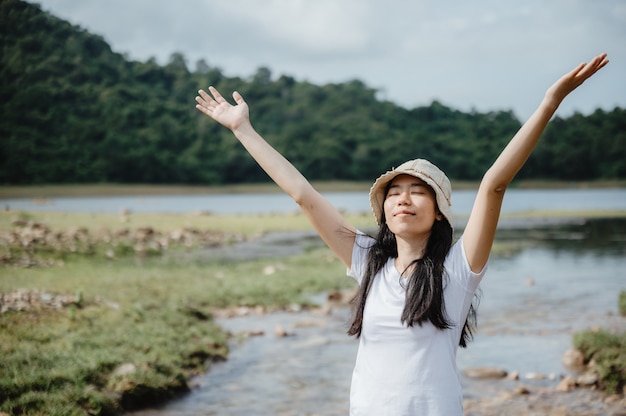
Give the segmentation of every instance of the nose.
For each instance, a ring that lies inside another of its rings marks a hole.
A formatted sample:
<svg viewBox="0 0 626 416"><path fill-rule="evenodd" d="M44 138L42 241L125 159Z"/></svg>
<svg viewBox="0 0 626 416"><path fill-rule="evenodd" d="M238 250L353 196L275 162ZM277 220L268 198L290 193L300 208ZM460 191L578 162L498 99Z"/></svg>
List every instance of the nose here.
<svg viewBox="0 0 626 416"><path fill-rule="evenodd" d="M411 203L410 192L409 190L405 190L400 193L397 201L398 205L410 205Z"/></svg>

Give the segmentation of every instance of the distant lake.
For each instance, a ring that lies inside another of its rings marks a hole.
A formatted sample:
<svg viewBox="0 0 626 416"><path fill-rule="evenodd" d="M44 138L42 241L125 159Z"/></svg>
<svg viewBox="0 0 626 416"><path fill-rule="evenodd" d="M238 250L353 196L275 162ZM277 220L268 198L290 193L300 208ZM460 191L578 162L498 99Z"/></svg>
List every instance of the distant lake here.
<svg viewBox="0 0 626 416"><path fill-rule="evenodd" d="M154 196L64 197L44 199L0 199L0 208L24 211L90 212L117 213L123 210L134 212L182 213L189 212L206 212L216 214L255 214L288 213L297 211L298 207L287 195L280 193L249 193L245 194L223 194ZM626 210L626 189L614 189L511 189L507 191L503 207L503 213L537 211ZM370 212L367 192L330 192L324 194L334 206L348 213ZM476 194L476 190L459 190L453 192L452 205L453 215L468 215Z"/></svg>

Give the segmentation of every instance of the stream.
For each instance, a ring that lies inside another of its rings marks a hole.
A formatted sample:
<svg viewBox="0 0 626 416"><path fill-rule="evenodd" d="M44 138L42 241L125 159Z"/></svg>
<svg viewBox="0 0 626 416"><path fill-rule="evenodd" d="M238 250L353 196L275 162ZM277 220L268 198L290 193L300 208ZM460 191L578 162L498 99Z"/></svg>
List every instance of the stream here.
<svg viewBox="0 0 626 416"><path fill-rule="evenodd" d="M626 320L617 313L618 292L626 290L626 219L587 221L556 221L522 227L505 223L497 237L498 242L512 243L511 251L492 256L487 273L481 285L482 295L478 310L479 328L474 340L467 349L458 350L458 370L476 367L498 367L510 372L517 371L525 383L554 386L561 376L569 373L561 364L562 354L570 348L573 333L589 328L598 327L626 330ZM191 392L158 408L131 413L138 416L202 415L344 415L348 413L349 388L358 342L345 334L349 311L344 307L324 308L317 311L282 312L259 315L252 313L233 318L220 318L217 322L234 335L228 361L211 365L209 372L193 379ZM264 258L293 253L315 241L315 234L272 234L266 239L212 255L220 256L235 255L244 260L260 253ZM495 393L498 383L513 383L509 380L494 381L469 379L461 375L465 398L486 397ZM543 375L544 379L529 379L532 373ZM320 295L319 302L325 304L325 295Z"/></svg>

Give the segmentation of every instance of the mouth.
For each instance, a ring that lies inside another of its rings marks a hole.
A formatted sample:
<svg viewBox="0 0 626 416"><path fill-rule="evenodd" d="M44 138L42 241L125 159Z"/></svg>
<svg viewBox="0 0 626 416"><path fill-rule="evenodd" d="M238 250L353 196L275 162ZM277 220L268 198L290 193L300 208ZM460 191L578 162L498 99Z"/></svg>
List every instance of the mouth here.
<svg viewBox="0 0 626 416"><path fill-rule="evenodd" d="M416 214L412 212L407 210L401 210L403 211L398 211L393 214L394 217L414 216Z"/></svg>

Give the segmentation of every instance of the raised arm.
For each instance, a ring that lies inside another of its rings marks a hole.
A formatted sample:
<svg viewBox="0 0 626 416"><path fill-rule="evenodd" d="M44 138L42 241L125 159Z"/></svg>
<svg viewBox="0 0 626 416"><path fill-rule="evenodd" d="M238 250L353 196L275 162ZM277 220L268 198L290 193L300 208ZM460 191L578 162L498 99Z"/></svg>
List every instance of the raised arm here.
<svg viewBox="0 0 626 416"><path fill-rule="evenodd" d="M463 239L465 250L471 269L476 272L482 270L488 259L494 239L504 194L507 187L529 157L548 123L560 104L566 96L608 63L605 54L601 54L588 63L583 63L563 76L548 89L540 105L514 136L484 176L481 182L474 205L464 232Z"/></svg>
<svg viewBox="0 0 626 416"><path fill-rule="evenodd" d="M355 238L355 230L343 217L322 195L318 193L301 173L285 158L264 140L254 129L249 118L249 109L247 104L238 92L233 92L233 97L236 103L234 106L227 102L215 88L209 87L210 95L201 89L196 99L198 110L231 130L248 152L278 186L284 191L298 204L329 248L349 267L351 263L352 251Z"/></svg>

